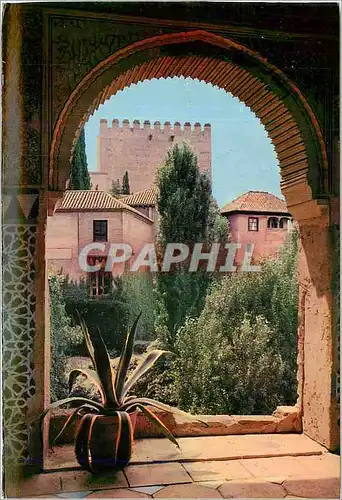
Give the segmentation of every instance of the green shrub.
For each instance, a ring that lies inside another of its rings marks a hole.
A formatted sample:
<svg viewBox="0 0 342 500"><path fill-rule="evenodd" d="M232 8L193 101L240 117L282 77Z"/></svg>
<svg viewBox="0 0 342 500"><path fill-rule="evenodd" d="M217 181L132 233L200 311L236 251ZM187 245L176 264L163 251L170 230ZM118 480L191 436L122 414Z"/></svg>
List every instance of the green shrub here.
<svg viewBox="0 0 342 500"><path fill-rule="evenodd" d="M55 275L49 277L50 293L50 324L51 346L51 400L54 401L65 398L68 393L68 389L67 378L65 372L65 368L67 359L72 353L74 349L82 343L83 337L80 327L72 327L70 318L66 312L65 302L63 297L62 288L64 280L62 276Z"/></svg>
<svg viewBox="0 0 342 500"><path fill-rule="evenodd" d="M278 258L265 261L262 265L262 271L258 273L235 273L225 277L212 286L203 310L198 319L188 319L183 327L178 330L175 346L176 357L172 367L174 375L174 391L179 406L192 412L217 413L268 413L273 410L277 404L294 404L297 393L297 382L296 378L298 291L297 260L297 234L292 234L281 250Z"/></svg>
<svg viewBox="0 0 342 500"><path fill-rule="evenodd" d="M190 319L179 332L177 345L178 355L173 367L175 375L175 392L177 396L177 402L181 408L185 408L197 413L220 414L260 414L273 412L277 404L282 403L282 384L286 371L284 362L281 356L269 343L273 333L267 321L261 315L252 322L247 313L240 326L233 331L229 339L222 333L220 324L211 324L212 330L210 336L203 326L199 324L200 320Z"/></svg>
<svg viewBox="0 0 342 500"><path fill-rule="evenodd" d="M84 319L90 332L98 327L107 346L113 356L117 355L121 351L124 337L129 327L140 312L143 311L137 333L137 340L151 340L155 338L154 330L155 300L153 289L152 276L146 273L125 273L119 278L114 278L113 287L110 294L102 297L90 297L86 282L74 283L68 280L65 281L63 290L68 314L73 317L77 324L77 310ZM84 344L82 349L73 353L86 355L86 350Z"/></svg>
<svg viewBox="0 0 342 500"><path fill-rule="evenodd" d="M77 310L83 318L90 332L95 329L99 328L106 344L112 355L116 355L121 351L123 340L127 330L129 318L128 310L120 279L115 279L113 287L109 295L96 298L90 297L88 287L86 282L75 283L65 279L63 290L66 306L66 311L74 319L76 325L78 322ZM80 348L77 354L82 355L87 355L84 343L81 350Z"/></svg>
<svg viewBox="0 0 342 500"><path fill-rule="evenodd" d="M167 349L174 350L174 344L177 330L183 326L187 317L197 318L204 306L207 292L211 279L211 274L204 271L200 271L192 273L184 272L180 272L174 274L160 273L157 279L155 291L157 304L155 326L158 338Z"/></svg>
<svg viewBox="0 0 342 500"><path fill-rule="evenodd" d="M153 399L157 399L162 402L175 406L177 406L177 402L174 384L175 380L175 373L173 369L173 356L168 355L160 358L150 371L144 375L144 377L137 382L134 388L134 393L140 397L148 397ZM164 344L157 340L148 345L147 352L148 352L154 349L162 349Z"/></svg>
<svg viewBox="0 0 342 500"><path fill-rule="evenodd" d="M150 273L136 272L127 272L120 277L122 289L123 297L127 308L128 324L132 324L140 312L142 313L137 329L137 340L150 341L155 339L155 327L154 322L155 318L156 300L152 275Z"/></svg>

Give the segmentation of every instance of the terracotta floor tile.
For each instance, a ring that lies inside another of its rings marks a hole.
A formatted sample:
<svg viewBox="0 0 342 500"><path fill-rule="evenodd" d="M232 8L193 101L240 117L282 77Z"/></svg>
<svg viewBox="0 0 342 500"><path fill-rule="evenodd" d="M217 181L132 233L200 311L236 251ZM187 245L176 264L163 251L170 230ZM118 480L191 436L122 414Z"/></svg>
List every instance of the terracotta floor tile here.
<svg viewBox="0 0 342 500"><path fill-rule="evenodd" d="M309 479L305 479L295 478L286 480L283 485L288 495L293 495L301 497L314 498L340 498L340 483L339 479L335 478L331 478L325 477L326 478Z"/></svg>
<svg viewBox="0 0 342 500"><path fill-rule="evenodd" d="M123 488L129 486L122 471L101 476L94 476L86 471L80 470L78 471L64 471L60 473L62 480L62 492L80 491L85 490L90 491L100 489L104 489Z"/></svg>
<svg viewBox="0 0 342 500"><path fill-rule="evenodd" d="M224 498L258 498L262 499L267 498L284 498L287 492L280 485L273 483L255 480L233 480L235 481L230 481L220 486L218 490Z"/></svg>
<svg viewBox="0 0 342 500"><path fill-rule="evenodd" d="M67 445L62 445L54 446L53 449L49 449L46 457L44 461L44 468L47 469L71 468L79 467L75 454L74 445L69 444Z"/></svg>
<svg viewBox="0 0 342 500"><path fill-rule="evenodd" d="M218 481L202 481L196 482L196 484L210 488L214 489L218 489L225 481L221 480L216 480Z"/></svg>
<svg viewBox="0 0 342 500"><path fill-rule="evenodd" d="M134 452L131 463L140 462L169 461L197 461L226 460L240 458L271 457L273 456L321 454L327 451L323 447L306 436L298 434L265 434L263 435L252 435L218 436L196 437L179 438L178 440L180 447L180 451L166 439L140 439L136 441Z"/></svg>
<svg viewBox="0 0 342 500"><path fill-rule="evenodd" d="M243 478L250 478L254 476L237 460L231 460L229 461L213 461L191 462L182 463L184 467L191 476L194 481L198 481L215 480L220 479L225 480Z"/></svg>
<svg viewBox="0 0 342 500"><path fill-rule="evenodd" d="M87 498L152 498L151 496L143 493L139 493L135 491L128 489L123 489L119 488L117 489L101 490L94 492L87 496Z"/></svg>
<svg viewBox="0 0 342 500"><path fill-rule="evenodd" d="M301 454L316 453L322 453L324 448L302 435L274 435L254 435L252 440L249 435L233 436L217 436L206 438L182 438L186 441L179 439L182 450L182 454L185 459L201 460L238 458L250 457L267 456L296 455L300 452Z"/></svg>
<svg viewBox="0 0 342 500"><path fill-rule="evenodd" d="M178 499L187 498L222 498L220 494L217 490L196 484L195 482L191 484L175 485L168 486L164 488L155 494L153 498L180 498Z"/></svg>
<svg viewBox="0 0 342 500"><path fill-rule="evenodd" d="M142 439L136 440L134 446L131 460L130 464L140 463L160 461L176 461L180 459L183 453L173 444L167 439L161 438L156 438L154 439Z"/></svg>
<svg viewBox="0 0 342 500"><path fill-rule="evenodd" d="M340 477L340 456L329 453L324 453L323 455L317 456L311 456L297 457L297 461L304 477L323 478L325 477L338 478Z"/></svg>
<svg viewBox="0 0 342 500"><path fill-rule="evenodd" d="M192 482L191 478L180 463L166 463L164 464L158 464L136 465L129 466L124 470L129 483L130 487L162 485Z"/></svg>
<svg viewBox="0 0 342 500"><path fill-rule="evenodd" d="M252 475L256 477L275 476L280 476L286 478L295 474L301 474L305 468L300 462L298 457L290 456L285 457L267 458L247 459L240 461L243 465Z"/></svg>
<svg viewBox="0 0 342 500"><path fill-rule="evenodd" d="M313 478L324 477L340 477L340 462L338 456L327 453L322 455L316 456L293 457L295 456L285 457L250 459L240 461L255 477L270 477L275 476L288 478L294 476L302 476L306 478L313 477Z"/></svg>
<svg viewBox="0 0 342 500"><path fill-rule="evenodd" d="M19 496L29 497L35 495L35 496L48 494L49 495L53 495L61 492L60 472L56 473L50 473L33 475L32 477L26 478L21 482L19 492Z"/></svg>
<svg viewBox="0 0 342 500"><path fill-rule="evenodd" d="M259 476L254 479L256 479L260 481L269 482L282 485L281 484L289 477L285 476L280 476L273 475L275 476Z"/></svg>

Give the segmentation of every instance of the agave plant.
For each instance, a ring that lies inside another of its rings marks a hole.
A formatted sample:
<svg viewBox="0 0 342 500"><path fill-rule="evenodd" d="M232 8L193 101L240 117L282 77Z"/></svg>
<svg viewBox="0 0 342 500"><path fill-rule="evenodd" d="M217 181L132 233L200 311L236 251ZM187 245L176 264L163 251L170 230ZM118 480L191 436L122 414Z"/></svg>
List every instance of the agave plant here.
<svg viewBox="0 0 342 500"><path fill-rule="evenodd" d="M78 406L68 418L59 434L55 439L55 443L77 416L83 414L76 435L75 451L77 459L81 466L92 472L97 472L101 470L123 467L130 461L133 437L132 414L137 411L141 410L148 420L154 423L161 432L173 443L178 446L176 439L163 423L149 407L153 407L193 418L192 416L178 409L149 398L139 398L129 394L134 385L154 364L159 358L168 352L161 350L154 350L146 354L130 376L128 378L128 369L132 358L135 336L141 312L127 335L119 361L118 367L115 373L110 361L109 355L99 330L90 335L84 321L80 318L81 325L89 355L95 369L78 368L71 371L69 377L69 390L71 390L76 379L80 375L87 377L97 388L101 396L101 403L82 397L71 397L52 403L49 408L44 411L42 418L52 409L65 405L72 404Z"/></svg>

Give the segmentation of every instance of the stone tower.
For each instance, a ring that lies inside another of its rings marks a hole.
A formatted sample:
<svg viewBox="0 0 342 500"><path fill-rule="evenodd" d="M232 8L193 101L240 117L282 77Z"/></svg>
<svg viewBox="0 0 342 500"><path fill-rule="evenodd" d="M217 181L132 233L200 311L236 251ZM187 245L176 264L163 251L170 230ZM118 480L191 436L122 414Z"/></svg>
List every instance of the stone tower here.
<svg viewBox="0 0 342 500"><path fill-rule="evenodd" d="M126 171L128 171L131 192L150 189L154 183L156 171L163 163L167 153L177 143L185 142L192 148L198 159L199 168L201 172L207 172L211 179L211 124L205 124L203 128L199 122L192 127L190 123L186 122L183 128L178 121L172 126L170 122L165 122L163 128L158 120L152 127L148 120L141 125L137 119L131 125L129 120L124 120L121 127L117 118L112 123L112 127L108 127L107 120L100 120L100 133L98 137L98 172L91 173L93 188L108 191L114 181L118 179L122 184L122 179Z"/></svg>

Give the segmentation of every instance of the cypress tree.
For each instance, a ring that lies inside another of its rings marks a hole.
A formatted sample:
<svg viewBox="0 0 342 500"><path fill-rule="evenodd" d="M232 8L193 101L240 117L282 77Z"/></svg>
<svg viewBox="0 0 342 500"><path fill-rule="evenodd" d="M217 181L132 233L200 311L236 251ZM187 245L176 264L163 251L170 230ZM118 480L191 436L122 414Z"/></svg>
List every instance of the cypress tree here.
<svg viewBox="0 0 342 500"><path fill-rule="evenodd" d="M123 177L122 186L122 194L130 195L130 189L129 180L128 171L126 171Z"/></svg>
<svg viewBox="0 0 342 500"><path fill-rule="evenodd" d="M85 133L83 128L75 148L71 166L70 181L69 188L75 190L89 190L91 187L91 183L89 174L88 170L86 153L85 146Z"/></svg>
<svg viewBox="0 0 342 500"><path fill-rule="evenodd" d="M196 242L208 243L225 240L227 233L227 223L220 215L219 210L212 197L210 181L206 174L201 174L198 167L197 158L185 143L181 148L177 144L168 155L164 166L160 168L157 174L159 223L158 234L158 247L162 255L168 243L184 243L191 246ZM167 348L173 350L176 332L184 323L187 316L197 317L203 308L207 291L211 278L211 274L201 269L196 272L189 272L181 263L170 273L158 273L156 280L157 305L156 330L161 341L165 343Z"/></svg>

